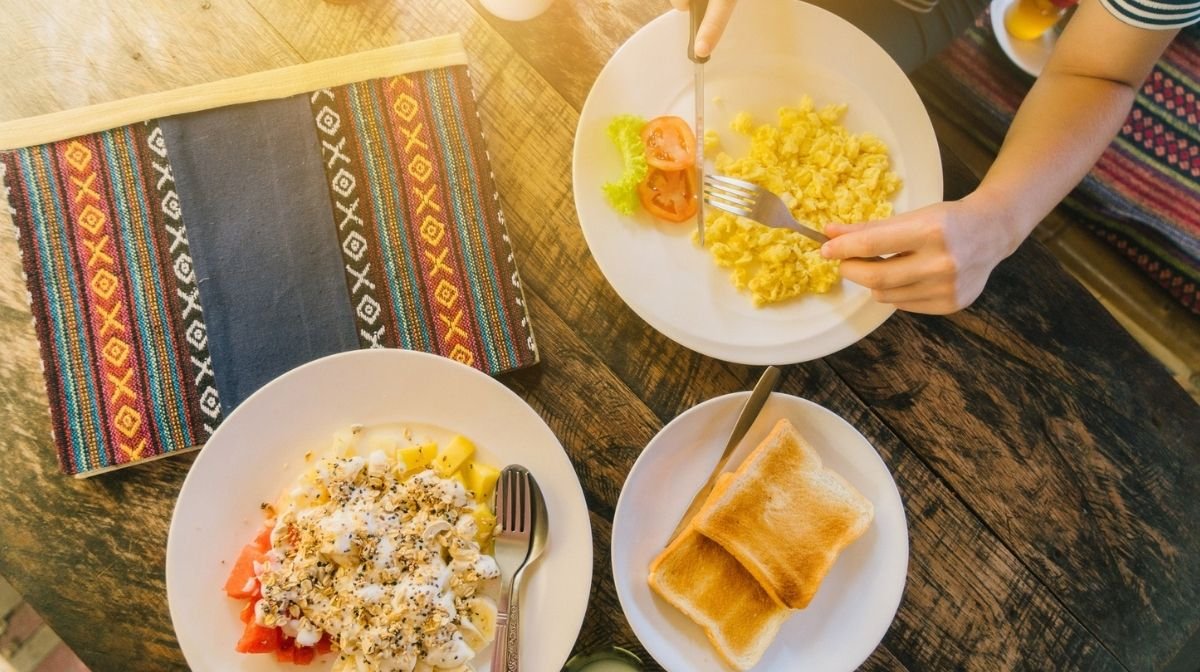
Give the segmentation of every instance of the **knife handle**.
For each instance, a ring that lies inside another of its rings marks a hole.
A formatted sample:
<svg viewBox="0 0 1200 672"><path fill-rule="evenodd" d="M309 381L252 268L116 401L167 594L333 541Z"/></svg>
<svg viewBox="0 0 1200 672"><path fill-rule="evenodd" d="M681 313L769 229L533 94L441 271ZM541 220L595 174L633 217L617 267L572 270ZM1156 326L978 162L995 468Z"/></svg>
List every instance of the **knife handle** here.
<svg viewBox="0 0 1200 672"><path fill-rule="evenodd" d="M688 56L691 61L698 63L705 63L709 60L708 56L698 58L695 54L694 48L696 36L708 6L708 0L690 0L690 7L689 11L690 19L690 34L688 48Z"/></svg>

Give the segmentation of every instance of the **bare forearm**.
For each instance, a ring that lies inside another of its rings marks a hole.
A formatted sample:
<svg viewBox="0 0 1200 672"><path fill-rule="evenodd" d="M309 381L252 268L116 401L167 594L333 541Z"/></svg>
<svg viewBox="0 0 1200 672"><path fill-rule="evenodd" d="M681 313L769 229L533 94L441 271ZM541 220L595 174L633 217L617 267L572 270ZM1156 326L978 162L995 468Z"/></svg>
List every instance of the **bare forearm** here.
<svg viewBox="0 0 1200 672"><path fill-rule="evenodd" d="M1053 56L1020 108L998 156L976 193L967 200L994 215L1002 213L1010 248L1008 253L1078 184L1111 141L1131 107L1135 93L1178 29L1154 31L1131 27L1118 21L1096 0L1081 0L1079 8L1057 43Z"/></svg>
<svg viewBox="0 0 1200 672"><path fill-rule="evenodd" d="M1077 74L1048 72L1039 79L1022 104L997 157L976 193L976 199L993 208L1002 208L1008 213L1014 247L1079 183L1114 137L1131 106L1135 93L1127 84Z"/></svg>
<svg viewBox="0 0 1200 672"><path fill-rule="evenodd" d="M1046 214L1081 180L1110 142L1128 112L1135 92L1179 28L1148 30L1118 19L1098 0L1081 0L1075 15L1059 39L1052 58L1020 108L999 155L977 190L962 200L935 204L879 221L846 225L828 224L825 232L832 237L820 250L826 258L839 259L841 276L871 289L874 299L914 312L945 314L959 310L976 300L994 267L1012 252Z"/></svg>

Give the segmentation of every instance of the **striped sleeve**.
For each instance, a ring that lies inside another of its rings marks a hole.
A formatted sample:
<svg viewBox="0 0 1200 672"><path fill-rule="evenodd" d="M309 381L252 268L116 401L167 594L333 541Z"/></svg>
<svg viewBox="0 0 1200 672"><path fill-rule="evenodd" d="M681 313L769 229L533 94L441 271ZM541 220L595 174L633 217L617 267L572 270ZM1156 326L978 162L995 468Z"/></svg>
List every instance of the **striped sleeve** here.
<svg viewBox="0 0 1200 672"><path fill-rule="evenodd" d="M1181 28L1200 22L1200 0L1099 0L1111 13L1126 24L1149 29L1166 29Z"/></svg>

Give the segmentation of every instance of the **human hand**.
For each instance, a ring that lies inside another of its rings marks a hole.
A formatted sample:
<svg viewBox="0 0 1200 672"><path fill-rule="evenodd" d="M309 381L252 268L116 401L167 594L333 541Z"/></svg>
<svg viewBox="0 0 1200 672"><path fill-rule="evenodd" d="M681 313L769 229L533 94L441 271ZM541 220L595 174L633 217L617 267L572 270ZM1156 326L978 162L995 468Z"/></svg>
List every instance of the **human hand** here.
<svg viewBox="0 0 1200 672"><path fill-rule="evenodd" d="M850 225L828 224L824 231L832 238L821 247L821 254L827 258L842 260L840 267L842 276L871 290L875 301L894 304L899 309L917 313L949 314L967 307L980 295L991 272L998 263L1013 252L1021 241L1023 227L1005 218L1006 209L993 207L970 196L960 201L939 203L883 220ZM881 260L867 259L883 255L895 255Z"/></svg>
<svg viewBox="0 0 1200 672"><path fill-rule="evenodd" d="M733 11L736 0L710 0L697 34L694 45L695 56L702 57L710 55L720 39ZM681 11L687 11L690 4L689 0L670 0L673 7Z"/></svg>

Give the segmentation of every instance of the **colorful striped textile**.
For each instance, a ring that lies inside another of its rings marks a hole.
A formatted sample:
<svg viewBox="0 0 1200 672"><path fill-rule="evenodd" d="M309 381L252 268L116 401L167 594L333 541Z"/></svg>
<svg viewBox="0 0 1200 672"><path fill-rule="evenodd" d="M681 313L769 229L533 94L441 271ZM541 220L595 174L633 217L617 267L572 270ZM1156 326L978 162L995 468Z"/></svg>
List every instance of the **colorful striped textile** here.
<svg viewBox="0 0 1200 672"><path fill-rule="evenodd" d="M1200 25L1193 25L1179 33L1138 93L1132 110L1119 134L1081 184L1062 203L1072 217L1134 264L1186 308L1200 314L1200 100ZM997 44L986 15L938 57L913 75L925 102L955 121L993 151L997 150L1021 100L1033 81L1009 62Z"/></svg>
<svg viewBox="0 0 1200 672"><path fill-rule="evenodd" d="M517 335L511 325L525 319L508 239L501 227L487 224L503 221L478 118L466 104L473 98L466 66L456 66L312 92L310 104L326 158L326 174L361 346L406 348L438 352L463 363L494 372L520 367L535 353L531 334ZM380 250L395 250L394 255L381 255Z"/></svg>
<svg viewBox="0 0 1200 672"><path fill-rule="evenodd" d="M238 402L270 378L323 353L359 347L395 347L437 353L494 375L531 365L538 356L465 65L449 66L323 88L305 94L140 122L82 136L0 152L0 172L16 225L43 362L59 461L64 472L84 476L200 446ZM240 122L239 147L263 134L248 130L246 120L261 116L268 127L289 115L300 122L248 149L265 166L288 166L267 176L260 167L228 189L213 181L232 168L199 139ZM303 194L303 226L279 204ZM265 212L246 212L245 205L262 201Z"/></svg>
<svg viewBox="0 0 1200 672"><path fill-rule="evenodd" d="M1 154L10 205L14 209L51 403L60 462L65 472L78 473L120 465L196 446L204 441L221 418L219 395L213 384L204 320L171 171L159 126L152 122Z"/></svg>

